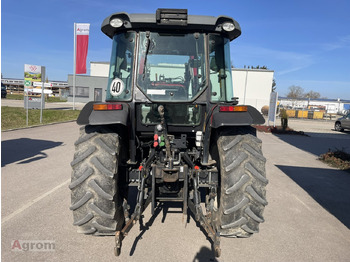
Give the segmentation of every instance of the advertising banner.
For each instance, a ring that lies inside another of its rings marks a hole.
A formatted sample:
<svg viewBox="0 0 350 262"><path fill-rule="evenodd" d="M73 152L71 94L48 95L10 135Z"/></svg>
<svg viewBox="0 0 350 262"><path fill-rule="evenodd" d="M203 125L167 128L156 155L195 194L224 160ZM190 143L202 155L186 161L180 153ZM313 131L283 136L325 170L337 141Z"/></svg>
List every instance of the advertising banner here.
<svg viewBox="0 0 350 262"><path fill-rule="evenodd" d="M268 114L268 126L270 121L274 122L273 123L274 128L275 126L276 119L277 107L278 93L276 92L271 92L270 97L270 102Z"/></svg>
<svg viewBox="0 0 350 262"><path fill-rule="evenodd" d="M39 87L34 85L33 82L41 82L42 78L42 67L37 65L33 65L25 64L24 67L24 108L35 109L40 109L41 107L41 86Z"/></svg>
<svg viewBox="0 0 350 262"><path fill-rule="evenodd" d="M77 23L75 28L76 46L76 74L86 74L86 62L88 49L89 31L90 24L85 24Z"/></svg>

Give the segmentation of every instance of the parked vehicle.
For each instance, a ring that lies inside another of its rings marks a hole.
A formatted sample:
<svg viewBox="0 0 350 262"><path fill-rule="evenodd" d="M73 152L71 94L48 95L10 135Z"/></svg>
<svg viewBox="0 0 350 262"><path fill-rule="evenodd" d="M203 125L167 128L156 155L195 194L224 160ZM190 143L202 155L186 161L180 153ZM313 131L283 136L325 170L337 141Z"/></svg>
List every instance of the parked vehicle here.
<svg viewBox="0 0 350 262"><path fill-rule="evenodd" d="M334 129L337 131L344 131L344 129L350 129L350 113L348 113L348 114L336 120L335 123Z"/></svg>
<svg viewBox="0 0 350 262"><path fill-rule="evenodd" d="M7 94L7 92L6 88L2 83L1 86L1 98L6 98Z"/></svg>

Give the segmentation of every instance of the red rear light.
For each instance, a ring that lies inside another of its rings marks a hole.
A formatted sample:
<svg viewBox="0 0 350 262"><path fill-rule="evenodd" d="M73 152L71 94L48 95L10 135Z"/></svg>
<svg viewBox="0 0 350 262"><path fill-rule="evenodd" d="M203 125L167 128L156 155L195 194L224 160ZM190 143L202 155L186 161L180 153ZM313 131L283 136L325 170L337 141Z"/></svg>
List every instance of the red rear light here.
<svg viewBox="0 0 350 262"><path fill-rule="evenodd" d="M248 110L247 106L219 106L219 112L247 112Z"/></svg>
<svg viewBox="0 0 350 262"><path fill-rule="evenodd" d="M123 108L122 104L107 104L107 110L122 110Z"/></svg>
<svg viewBox="0 0 350 262"><path fill-rule="evenodd" d="M122 104L112 103L107 103L105 104L94 104L93 106L93 110L97 111L112 110L121 110L123 109L123 105Z"/></svg>

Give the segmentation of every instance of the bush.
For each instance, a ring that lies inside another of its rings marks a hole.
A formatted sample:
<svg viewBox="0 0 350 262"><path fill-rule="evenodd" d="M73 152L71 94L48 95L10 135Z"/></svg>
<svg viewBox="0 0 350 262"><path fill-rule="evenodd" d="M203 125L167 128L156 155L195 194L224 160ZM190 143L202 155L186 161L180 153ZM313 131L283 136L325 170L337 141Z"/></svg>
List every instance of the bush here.
<svg viewBox="0 0 350 262"><path fill-rule="evenodd" d="M264 105L261 109L261 113L266 116L268 115L269 107L270 106Z"/></svg>
<svg viewBox="0 0 350 262"><path fill-rule="evenodd" d="M330 148L329 151L326 153L321 155L319 158L321 161L333 167L350 172L350 154L344 151L344 149L341 150L337 149L336 148L333 152Z"/></svg>

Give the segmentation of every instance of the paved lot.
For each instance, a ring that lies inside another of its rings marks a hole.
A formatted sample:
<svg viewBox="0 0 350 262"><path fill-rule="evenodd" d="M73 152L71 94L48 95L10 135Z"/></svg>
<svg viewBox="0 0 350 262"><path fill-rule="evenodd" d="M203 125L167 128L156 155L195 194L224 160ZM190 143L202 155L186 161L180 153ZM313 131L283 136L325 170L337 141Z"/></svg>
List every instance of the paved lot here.
<svg viewBox="0 0 350 262"><path fill-rule="evenodd" d="M222 255L218 260L214 258L208 240L195 224L192 218L185 224L180 206L168 205L164 207L169 213L160 208L152 219L148 208L145 212L144 222L146 227L135 226L123 243L122 255L118 258L113 256L114 237L91 237L77 234L72 224L72 215L69 209L70 197L68 186L70 178L70 164L74 151L73 144L78 135L78 127L74 122L7 132L2 132L2 170L1 174L2 222L2 255L2 261L349 261L350 253L350 178L349 174L329 167L317 160L317 155L334 146L350 146L349 133L334 133L335 137L313 135L308 136L277 136L270 134L258 133L263 142L264 155L267 159L267 175L270 182L267 188L267 196L269 203L264 214L266 222L261 224L259 233L248 239L221 239ZM13 247L14 240L51 240L55 242L55 250L48 252L16 252ZM327 134L323 131L314 132L310 134ZM306 127L300 126L301 131Z"/></svg>
<svg viewBox="0 0 350 262"><path fill-rule="evenodd" d="M340 134L342 139L350 139L350 131L346 130L345 132L339 132L334 130L334 126L335 120L320 120L298 119L294 119L290 118L288 121L289 126L295 130L298 131L303 131L307 134L313 137L325 137L337 139L338 139Z"/></svg>

